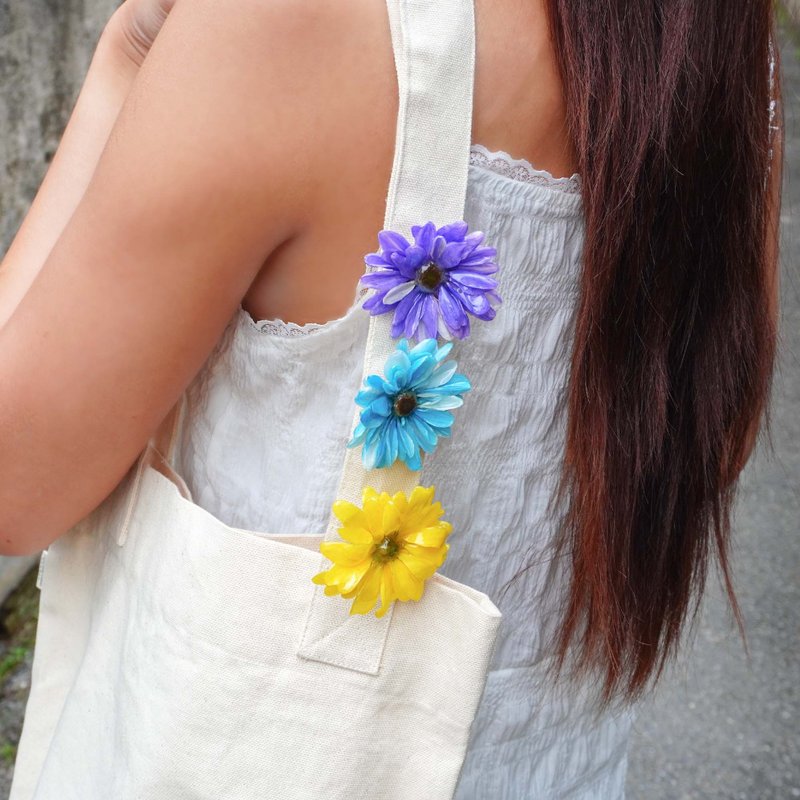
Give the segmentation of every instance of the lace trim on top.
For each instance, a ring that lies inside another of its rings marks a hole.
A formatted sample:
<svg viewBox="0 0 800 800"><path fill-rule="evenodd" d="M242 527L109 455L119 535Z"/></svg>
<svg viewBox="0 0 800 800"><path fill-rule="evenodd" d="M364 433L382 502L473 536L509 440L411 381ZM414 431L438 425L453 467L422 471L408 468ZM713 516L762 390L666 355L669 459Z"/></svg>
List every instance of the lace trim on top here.
<svg viewBox="0 0 800 800"><path fill-rule="evenodd" d="M243 307L241 311L248 316L250 325L258 331L262 333L275 335L285 337L303 336L314 333L323 328L330 327L330 323L319 323L311 322L303 324L291 322L287 322L280 319L265 319L255 320Z"/></svg>
<svg viewBox="0 0 800 800"><path fill-rule="evenodd" d="M503 150L492 151L480 144L472 144L470 150L469 164L487 169L516 181L542 186L569 194L581 194L580 179L578 173L568 177L555 177L548 171L536 168L527 160L513 157ZM256 320L240 305L240 313L244 315L248 326L260 333L288 338L313 334L329 328L340 320L333 320L323 323L310 322L303 324L285 321L281 319L264 319ZM365 287L359 286L354 303L341 319L348 317L369 290Z"/></svg>
<svg viewBox="0 0 800 800"><path fill-rule="evenodd" d="M536 168L527 160L513 157L501 150L492 151L480 144L472 144L470 152L470 164L483 167L517 181L543 186L570 194L581 194L580 178L577 173L569 177L555 177L548 171Z"/></svg>

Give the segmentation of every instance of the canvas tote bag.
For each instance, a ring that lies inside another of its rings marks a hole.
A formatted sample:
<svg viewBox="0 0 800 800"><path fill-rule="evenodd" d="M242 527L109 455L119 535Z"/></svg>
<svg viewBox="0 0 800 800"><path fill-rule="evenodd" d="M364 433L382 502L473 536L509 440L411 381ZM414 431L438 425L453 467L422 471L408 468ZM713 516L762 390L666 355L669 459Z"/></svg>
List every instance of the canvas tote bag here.
<svg viewBox="0 0 800 800"><path fill-rule="evenodd" d="M453 796L502 617L487 595L435 572L419 601L395 602L385 616L349 614L350 602L312 583L311 576L331 565L318 550L323 537L336 540L339 521L332 515L326 533L275 534L230 527L196 504L171 462L185 413L184 394L111 496L43 553L40 571L40 612L30 692L10 800L313 800L443 800ZM463 218L471 131L475 45L473 0L387 0L400 95L396 143L384 227L407 234L410 225L432 220L438 225ZM410 492L420 478L399 461L389 468L364 471L358 450L344 448L338 498L360 504L362 487ZM363 375L379 370L394 347L387 314L370 317Z"/></svg>

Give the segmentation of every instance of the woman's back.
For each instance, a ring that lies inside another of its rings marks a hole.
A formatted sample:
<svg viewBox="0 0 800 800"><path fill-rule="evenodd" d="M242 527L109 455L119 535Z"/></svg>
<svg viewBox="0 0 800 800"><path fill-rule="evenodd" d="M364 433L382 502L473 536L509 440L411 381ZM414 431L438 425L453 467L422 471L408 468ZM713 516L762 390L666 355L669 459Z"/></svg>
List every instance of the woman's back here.
<svg viewBox="0 0 800 800"><path fill-rule="evenodd" d="M561 512L553 497L563 458L566 391L583 242L580 188L564 127L564 108L542 8L533 5L511 24L520 8L476 6L477 55L471 162L464 219L497 248L502 305L491 324L475 323L467 347L458 348L457 361L474 386L459 414L458 431L426 458L421 481L435 485L456 532L442 573L488 593L504 613L494 659L459 785L460 798L581 795L609 800L623 793L628 716L592 718L592 698L572 687L554 687L546 670L551 666L553 631L566 583L553 558L553 539ZM196 502L232 526L281 533L324 530L337 487L352 411L354 387L358 387L369 316L360 306L363 290L353 299L365 254L376 247L391 165L396 121L396 79L384 6L379 2L359 19L359 55L375 67L365 76L345 57L333 79L342 88L334 103L323 89L321 102L365 123L341 125L341 136L312 143L319 159L307 230L274 253L257 278L188 395L190 404L180 457L181 469ZM536 563L501 596L499 591L533 557Z"/></svg>
<svg viewBox="0 0 800 800"><path fill-rule="evenodd" d="M398 93L385 3L368 0L351 4L201 1L175 5L132 83L74 211L55 189L56 222L43 210L37 225L23 232L2 262L6 279L17 273L30 286L4 329L6 374L16 376L6 408L22 407L29 427L16 425L3 450L17 478L4 494L5 527L16 534L4 543L9 553L41 549L98 505L120 481L170 407L202 367L240 302L256 318L280 317L297 323L338 318L351 303L355 283L382 224L394 145ZM473 141L523 157L557 175L575 172L552 156L566 147L552 82L522 91L531 70L553 75L551 52L504 73L512 32L525 39L514 16L479 3ZM97 82L116 89L121 68L115 59ZM62 416L55 416L48 400L69 385ZM530 12L534 42L544 34L544 15ZM78 122L93 121L97 101L90 96ZM36 244L58 225L64 230L53 246ZM55 342L31 361L29 354L48 335ZM75 144L78 171L85 168L86 152ZM71 165L65 165L62 180L72 190ZM46 470L36 454L47 452Z"/></svg>
<svg viewBox="0 0 800 800"><path fill-rule="evenodd" d="M574 181L520 180L483 161L492 154L475 145L464 218L497 248L502 307L491 325L476 323L467 348L457 348L460 365L473 382L455 434L425 460L424 481L435 485L457 533L442 573L487 592L504 610L503 626L460 783L462 796L621 796L629 714L594 716L592 690L551 684L550 663L585 626L583 666L601 666L606 685L635 695L674 645L692 590L701 584L710 540L725 564L725 490L743 459L747 428L761 413L771 352L765 272L767 127L757 109L746 132L730 119L718 156L722 164L740 137L751 204L717 178L708 155L718 140L710 125L684 125L662 80L691 76L706 43L681 36L697 9L668 12L664 48L646 18L612 9L594 25L569 25L572 14L587 24L589 11L566 5L553 14L563 72L570 81L570 119L579 139L584 208ZM214 63L204 13L178 6L125 106L84 199L8 329L7 359L20 389L6 406L49 421L4 447L18 476L6 528L25 525L16 539L27 547L104 496L166 401L188 385L190 405L178 465L199 504L232 525L275 532L322 531L335 493L368 319L351 297L381 223L397 118L384 4L291 8L249 3L236 8L213 35L237 56ZM557 174L573 173L564 109L541 8L530 8L527 20L481 4L478 9L478 76L472 141L513 153ZM738 93L766 97L766 35L760 35L754 69L739 72L735 48L719 48ZM68 333L30 369L23 356L42 319ZM581 493L569 509L554 502L566 450L572 463L565 476ZM63 425L37 399L70 384ZM553 546L565 515L574 547L556 561ZM697 379L716 368L725 414ZM37 436L48 441L48 472L26 455ZM708 211L719 203L732 214L728 229L710 228ZM550 651L567 589L570 602L559 653ZM709 185L682 187L694 164ZM103 658L125 651L96 634ZM56 503L40 512L34 499L50 489ZM133 173L138 191L112 205ZM247 611L278 608L245 594ZM683 187L697 203L696 214L684 214ZM582 36L606 59L597 70ZM683 87L700 109L703 95L691 82ZM688 220L697 226L693 236L674 236ZM75 381L75 363L88 363L85 381ZM531 567L504 593L506 582L528 563ZM130 526L124 514L118 544L123 546ZM97 416L85 411L97 397L104 402ZM530 30L535 55L521 57ZM679 62L665 72L659 60L665 54ZM622 56L630 31L636 57ZM146 579L131 581L139 592L153 591ZM190 604L196 598L185 588L174 596ZM118 592L125 582L108 579L101 584ZM714 60L696 74L717 75ZM431 125L416 128L432 144ZM270 323L275 316L309 325ZM71 470L78 452L86 469ZM153 560L159 548L139 546Z"/></svg>
<svg viewBox="0 0 800 800"><path fill-rule="evenodd" d="M381 229L394 149L397 114L397 83L385 3L372 1L319 8L316 4L286 14L298 16L286 34L290 46L307 55L298 55L296 70L290 79L282 70L264 80L298 83L297 97L309 110L308 131L298 131L298 150L290 168L296 171L294 189L303 219L295 223L295 233L269 256L247 292L243 305L255 319L278 318L298 323L326 321L340 317L352 302L352 289L363 269L363 255L375 247L375 232ZM494 150L503 150L557 176L571 176L576 170L565 122L566 111L543 3L479 2L475 2L476 26L476 54L472 140Z"/></svg>
<svg viewBox="0 0 800 800"><path fill-rule="evenodd" d="M622 796L628 716L592 718L592 698L573 687L555 687L546 672L552 661L550 646L565 583L551 550L561 512L553 497L563 458L566 391L582 254L583 232L579 177L554 178L518 160L473 144L464 219L497 247L503 303L491 324L475 322L467 345L457 349L458 365L474 385L459 413L458 430L425 458L422 483L435 486L454 527L450 552L440 573L486 592L504 613L494 659L461 778L459 798L565 797L572 793L606 799ZM237 311L214 353L188 392L189 408L179 462L195 501L231 526L277 533L323 532L336 491L352 414L353 388L359 384L369 316L361 307L362 291L344 315L326 323L293 324L277 319L255 320L243 307ZM501 594L501 589L532 556L536 564Z"/></svg>

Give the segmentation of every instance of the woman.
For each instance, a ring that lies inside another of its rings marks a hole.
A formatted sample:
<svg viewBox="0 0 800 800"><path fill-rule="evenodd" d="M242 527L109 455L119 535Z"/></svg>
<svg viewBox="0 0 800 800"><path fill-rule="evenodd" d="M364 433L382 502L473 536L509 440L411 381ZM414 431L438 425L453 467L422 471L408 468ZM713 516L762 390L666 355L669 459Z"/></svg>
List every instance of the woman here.
<svg viewBox="0 0 800 800"><path fill-rule="evenodd" d="M477 328L459 361L477 381L458 418L468 436L441 443L425 465L426 480L446 496L455 527L470 532L440 571L490 594L503 610L504 625L460 780L459 798L621 797L631 703L659 676L703 587L708 558L716 553L727 577L728 513L738 474L749 455L766 403L774 349L780 142L769 107L778 94L777 70L771 70L772 8L766 3L626 3L623 7L556 0L546 4L477 3L478 61L467 221L481 227L502 253L503 307L495 321ZM181 392L188 386L191 410L180 451L181 471L197 503L236 527L286 532L320 529L333 495L340 441L351 399L337 390L351 375L364 330L351 295L380 224L391 161L397 100L384 4L179 3L174 7L127 0L104 32L78 105L46 180L3 263L5 323L0 340L3 393L2 547L5 554L36 552L69 529L109 495Z"/></svg>

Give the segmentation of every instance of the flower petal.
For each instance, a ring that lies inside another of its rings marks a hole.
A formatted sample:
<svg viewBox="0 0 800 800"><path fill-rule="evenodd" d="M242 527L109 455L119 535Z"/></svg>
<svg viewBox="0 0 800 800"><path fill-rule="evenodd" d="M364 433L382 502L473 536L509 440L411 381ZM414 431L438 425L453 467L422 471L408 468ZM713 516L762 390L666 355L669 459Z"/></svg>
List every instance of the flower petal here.
<svg viewBox="0 0 800 800"><path fill-rule="evenodd" d="M381 292L386 292L398 285L403 283L403 277L395 271L376 270L365 274L360 278L360 282L366 287L373 288Z"/></svg>
<svg viewBox="0 0 800 800"><path fill-rule="evenodd" d="M422 419L429 424L437 428L447 428L452 426L454 419L453 415L447 411L441 411L434 409L423 407L419 407L415 412L415 416Z"/></svg>
<svg viewBox="0 0 800 800"><path fill-rule="evenodd" d="M451 360L443 362L437 366L430 376L429 384L430 388L434 388L446 384L455 374L457 367L457 362Z"/></svg>
<svg viewBox="0 0 800 800"><path fill-rule="evenodd" d="M380 427L386 423L386 416L373 412L371 408L363 409L360 416L361 424L368 429L374 429Z"/></svg>
<svg viewBox="0 0 800 800"><path fill-rule="evenodd" d="M360 526L349 525L347 526L341 526L336 530L341 539L354 545L373 544L373 537L368 528Z"/></svg>
<svg viewBox="0 0 800 800"><path fill-rule="evenodd" d="M353 432L352 438L347 443L345 447L352 448L364 442L367 432L367 428L363 425L360 422L356 427Z"/></svg>
<svg viewBox="0 0 800 800"><path fill-rule="evenodd" d="M338 500L333 503L332 510L334 514L345 526L354 527L365 527L366 523L366 519L362 510L354 504L345 500Z"/></svg>
<svg viewBox="0 0 800 800"><path fill-rule="evenodd" d="M458 338L463 339L469 334L469 320L466 314L458 296L451 292L448 283L440 287L438 298L442 316L449 330Z"/></svg>
<svg viewBox="0 0 800 800"><path fill-rule="evenodd" d="M406 281L408 282L398 284L387 291L383 299L384 304L389 305L395 304L412 291L416 285L414 281Z"/></svg>
<svg viewBox="0 0 800 800"><path fill-rule="evenodd" d="M498 284L496 279L491 276L468 270L459 270L452 271L449 275L450 280L456 281L464 286L475 289L488 290L496 288ZM383 302L387 302L385 298Z"/></svg>
<svg viewBox="0 0 800 800"><path fill-rule="evenodd" d="M469 227L465 221L458 220L442 226L437 230L437 234L442 236L447 242L454 241L463 241Z"/></svg>
<svg viewBox="0 0 800 800"><path fill-rule="evenodd" d="M446 340L450 340L453 334L448 327L442 314L438 317L437 331L440 337ZM440 306L441 309L441 303Z"/></svg>
<svg viewBox="0 0 800 800"><path fill-rule="evenodd" d="M326 557L336 564L343 566L354 566L359 564L366 558L370 557L374 544L371 537L369 541L363 544L352 544L348 542L326 541L321 542L320 547L320 552Z"/></svg>
<svg viewBox="0 0 800 800"><path fill-rule="evenodd" d="M404 326L404 332L407 337L412 338L417 338L422 316L425 308L427 295L429 294L417 291L415 301L410 310L406 318Z"/></svg>
<svg viewBox="0 0 800 800"><path fill-rule="evenodd" d="M428 387L417 392L418 398L424 399L430 396L445 394L461 394L471 390L472 386L466 376L456 373L447 383L434 387Z"/></svg>
<svg viewBox="0 0 800 800"><path fill-rule="evenodd" d="M441 395L434 395L420 402L420 406L424 408L439 410L449 410L461 407L463 404L463 398L455 394L443 394Z"/></svg>
<svg viewBox="0 0 800 800"><path fill-rule="evenodd" d="M415 545L423 546L427 548L438 548L442 546L452 530L452 526L448 523L441 522L436 524L416 530L404 536L405 542Z"/></svg>
<svg viewBox="0 0 800 800"><path fill-rule="evenodd" d="M438 299L432 294L426 294L422 302L423 304L421 318L422 325L428 338L436 338L439 310Z"/></svg>
<svg viewBox="0 0 800 800"><path fill-rule="evenodd" d="M495 316L495 312L489 303L485 295L462 285L456 281L448 282L448 287L458 299L463 307L478 318L485 320L490 320Z"/></svg>
<svg viewBox="0 0 800 800"><path fill-rule="evenodd" d="M498 271L498 265L490 260L478 257L471 257L462 261L458 267L450 271L447 275L452 275L463 270L474 272L487 275L493 274Z"/></svg>
<svg viewBox="0 0 800 800"><path fill-rule="evenodd" d="M426 386L430 376L436 367L437 363L434 358L429 356L415 359L413 368L408 377L408 388L413 389Z"/></svg>
<svg viewBox="0 0 800 800"><path fill-rule="evenodd" d="M314 575L311 580L317 584L335 587L338 592L343 595L356 589L364 576L371 565L371 560L366 560L354 567L335 565L326 571Z"/></svg>
<svg viewBox="0 0 800 800"><path fill-rule="evenodd" d="M424 262L428 260L428 254L423 248L416 244L410 246L405 255L405 259L402 265L402 274L406 277L413 277L420 265Z"/></svg>
<svg viewBox="0 0 800 800"><path fill-rule="evenodd" d="M387 379L397 386L401 381L404 385L407 380L408 373L411 371L412 363L408 353L401 349L395 349L387 359L384 368L384 372Z"/></svg>
<svg viewBox="0 0 800 800"><path fill-rule="evenodd" d="M384 507L383 512L382 529L385 535L399 529L401 524L401 517L397 506L392 502L388 502Z"/></svg>
<svg viewBox="0 0 800 800"><path fill-rule="evenodd" d="M364 261L367 266L379 268L385 268L389 266L389 264L380 253L369 253L364 257Z"/></svg>
<svg viewBox="0 0 800 800"><path fill-rule="evenodd" d="M462 258L467 251L472 249L468 243L460 242L450 242L445 247L437 258L437 264L446 269L450 269L460 264Z"/></svg>
<svg viewBox="0 0 800 800"><path fill-rule="evenodd" d="M430 221L421 226L412 226L411 231L417 245L424 250L426 254L430 254L436 234L436 229L434 223Z"/></svg>
<svg viewBox="0 0 800 800"><path fill-rule="evenodd" d="M390 332L391 338L397 338L404 330L406 319L419 295L419 290L411 292L399 301L395 307L395 311Z"/></svg>
<svg viewBox="0 0 800 800"><path fill-rule="evenodd" d="M432 429L424 420L418 417L416 412L405 419L409 432L420 445L425 452L432 452L435 447L437 439L435 432Z"/></svg>
<svg viewBox="0 0 800 800"><path fill-rule="evenodd" d="M440 553L436 549L430 548L430 554L426 556L424 552L427 548L420 548L415 552L410 549L403 548L398 554L398 558L407 568L412 575L421 580L426 580L432 576L440 564Z"/></svg>
<svg viewBox="0 0 800 800"><path fill-rule="evenodd" d="M400 457L404 459L413 458L418 451L418 446L409 432L405 418L402 425L398 426L398 446Z"/></svg>
<svg viewBox="0 0 800 800"><path fill-rule="evenodd" d="M374 607L377 601L381 583L382 571L380 565L372 565L365 575L354 601L351 606L349 614L366 614Z"/></svg>
<svg viewBox="0 0 800 800"><path fill-rule="evenodd" d="M378 239L383 253L389 253L397 251L405 251L411 246L410 242L398 232L390 230L383 230L378 233Z"/></svg>
<svg viewBox="0 0 800 800"><path fill-rule="evenodd" d="M435 492L435 486L425 487L417 484L413 489L409 498L409 507L413 509L419 509L431 506ZM437 502L435 505L439 505Z"/></svg>
<svg viewBox="0 0 800 800"><path fill-rule="evenodd" d="M391 561L389 563L393 585L400 600L419 600L423 594L424 588L424 581L415 576L399 558Z"/></svg>
<svg viewBox="0 0 800 800"><path fill-rule="evenodd" d="M371 470L377 468L378 444L379 440L373 439L367 439L362 446L362 462L366 470Z"/></svg>
<svg viewBox="0 0 800 800"><path fill-rule="evenodd" d="M375 613L376 617L382 617L388 610L396 598L396 594L393 587L392 572L388 565L383 565L382 568L380 591L381 606Z"/></svg>

